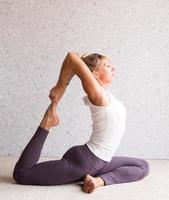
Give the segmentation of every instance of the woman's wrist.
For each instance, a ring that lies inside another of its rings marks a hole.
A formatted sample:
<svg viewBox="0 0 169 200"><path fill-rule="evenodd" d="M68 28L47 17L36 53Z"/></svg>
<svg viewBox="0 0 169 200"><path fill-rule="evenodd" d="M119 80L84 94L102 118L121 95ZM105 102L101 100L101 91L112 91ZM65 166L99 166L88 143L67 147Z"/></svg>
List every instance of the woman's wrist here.
<svg viewBox="0 0 169 200"><path fill-rule="evenodd" d="M58 81L55 87L60 89L61 90L62 90L67 87L67 82L65 81L59 80L61 81Z"/></svg>

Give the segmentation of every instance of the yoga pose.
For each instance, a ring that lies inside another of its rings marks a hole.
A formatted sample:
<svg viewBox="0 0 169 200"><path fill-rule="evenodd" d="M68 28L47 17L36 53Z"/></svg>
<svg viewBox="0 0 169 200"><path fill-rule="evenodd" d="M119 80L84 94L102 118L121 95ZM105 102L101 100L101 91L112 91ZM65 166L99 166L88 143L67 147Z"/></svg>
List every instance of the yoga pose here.
<svg viewBox="0 0 169 200"><path fill-rule="evenodd" d="M74 52L69 52L64 59L60 72L59 78L57 83L50 91L49 97L51 102L33 136L23 151L13 170L13 178L18 184L31 185L57 185L70 183L78 181L84 181L83 191L89 193L93 192L96 188L107 185L131 182L137 181L143 178L149 174L149 165L146 160L138 158L123 156L114 156L114 154L117 149L124 134L126 126L126 110L125 105L108 90L107 87L112 81L114 79L115 71L110 58L100 54L80 55ZM85 106L88 106L91 112L93 122L92 127L92 133L89 141L82 145L73 146L66 151L60 160L53 160L37 163L39 159L44 143L49 133L50 128L59 125L59 120L58 113L56 112L58 103L74 75L77 75L80 79L86 95L82 97Z"/></svg>

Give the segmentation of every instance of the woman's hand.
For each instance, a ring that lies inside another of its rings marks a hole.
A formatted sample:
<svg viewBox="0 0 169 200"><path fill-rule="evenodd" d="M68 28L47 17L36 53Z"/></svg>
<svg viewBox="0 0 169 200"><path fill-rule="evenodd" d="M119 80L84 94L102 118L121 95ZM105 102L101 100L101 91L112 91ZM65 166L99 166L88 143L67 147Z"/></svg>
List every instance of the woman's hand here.
<svg viewBox="0 0 169 200"><path fill-rule="evenodd" d="M60 73L58 82L50 91L49 97L51 100L53 102L57 104L61 97L62 97L64 92L65 92L67 86L72 78L75 74L75 73L69 65L72 65L71 59L69 59L69 56L72 54L77 54L80 58L84 56L84 54L80 53L73 52L69 52L66 57L62 65Z"/></svg>
<svg viewBox="0 0 169 200"><path fill-rule="evenodd" d="M58 85L55 85L50 91L49 97L51 100L53 102L57 104L58 104L59 101L63 94L65 89L62 87Z"/></svg>

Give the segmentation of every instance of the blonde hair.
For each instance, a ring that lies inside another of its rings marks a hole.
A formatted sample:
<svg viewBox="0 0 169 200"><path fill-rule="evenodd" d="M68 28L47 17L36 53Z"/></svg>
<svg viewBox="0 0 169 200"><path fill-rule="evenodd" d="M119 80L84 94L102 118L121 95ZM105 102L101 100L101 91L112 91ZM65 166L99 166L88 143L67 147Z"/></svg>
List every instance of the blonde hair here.
<svg viewBox="0 0 169 200"><path fill-rule="evenodd" d="M86 53L81 56L80 57L88 67L92 73L96 68L97 68L99 67L102 59L106 59L111 60L110 58L101 54L95 53L91 53L93 54L85 55L88 53Z"/></svg>

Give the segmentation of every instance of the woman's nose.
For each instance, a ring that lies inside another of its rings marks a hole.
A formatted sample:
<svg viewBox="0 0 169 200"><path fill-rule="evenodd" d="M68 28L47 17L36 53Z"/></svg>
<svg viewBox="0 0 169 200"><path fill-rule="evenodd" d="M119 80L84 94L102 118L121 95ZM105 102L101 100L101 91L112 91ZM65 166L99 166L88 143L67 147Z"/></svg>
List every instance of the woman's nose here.
<svg viewBox="0 0 169 200"><path fill-rule="evenodd" d="M113 73L115 70L115 68L113 66L111 70Z"/></svg>

